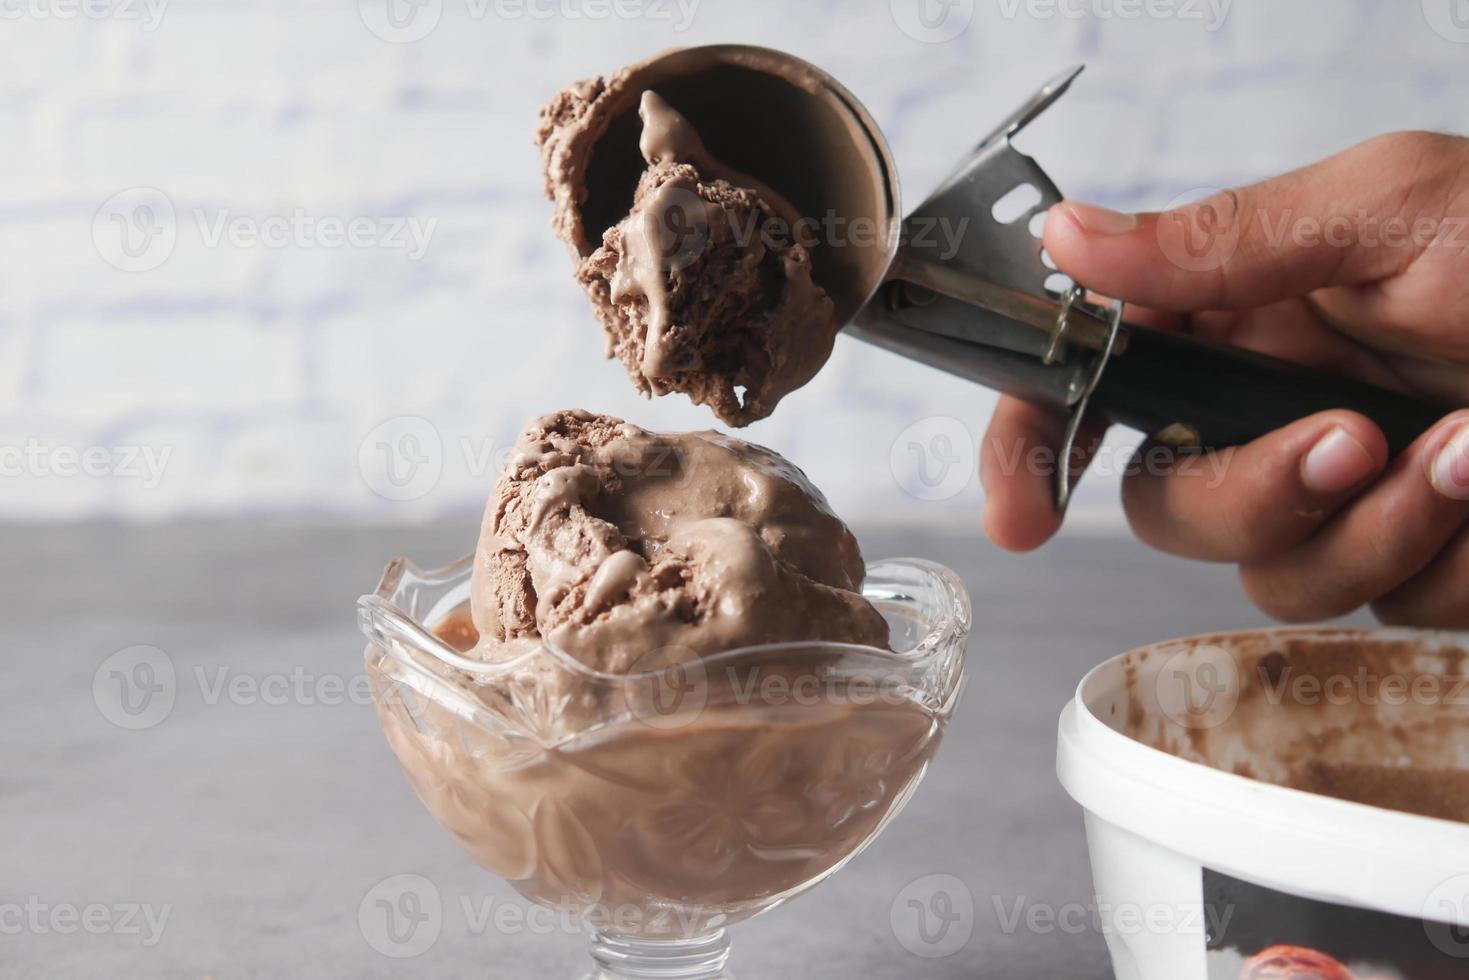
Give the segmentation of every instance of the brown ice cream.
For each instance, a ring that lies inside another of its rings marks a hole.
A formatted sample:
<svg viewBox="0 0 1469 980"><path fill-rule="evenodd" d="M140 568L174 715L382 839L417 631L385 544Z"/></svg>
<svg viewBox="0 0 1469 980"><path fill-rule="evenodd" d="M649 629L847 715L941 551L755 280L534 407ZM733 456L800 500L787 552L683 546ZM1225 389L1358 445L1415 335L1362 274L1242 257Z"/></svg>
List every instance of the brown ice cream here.
<svg viewBox="0 0 1469 980"><path fill-rule="evenodd" d="M769 415L783 396L809 381L829 357L838 328L831 299L814 281L810 252L796 240L802 229L800 213L777 193L754 178L724 166L710 154L689 122L653 91L641 94L641 153L648 167L638 184L630 214L604 234L601 246L580 261L577 273L607 334L607 354L619 357L639 391L659 395L680 390L731 425L744 425Z"/></svg>
<svg viewBox="0 0 1469 980"><path fill-rule="evenodd" d="M608 352L622 360L639 391L659 395L681 390L697 403L708 405L725 423L740 426L770 415L782 397L809 381L829 357L837 330L831 298L813 282L810 252L795 240L801 216L773 191L716 163L709 155L690 125L652 91L642 97L643 154L650 165L639 184L631 214L604 235L603 245L581 263L578 273L608 337Z"/></svg>
<svg viewBox="0 0 1469 980"><path fill-rule="evenodd" d="M764 643L818 640L886 647L888 625L858 593L865 569L856 540L799 470L769 450L711 432L661 435L613 418L566 410L533 420L526 427L487 507L474 573L473 602L477 630L491 643L484 656L495 659L494 642L538 637L598 672L616 674L655 669L665 662Z"/></svg>
<svg viewBox="0 0 1469 980"><path fill-rule="evenodd" d="M1420 815L1469 823L1469 653L1446 637L1370 639L1352 630L1227 634L1142 651L1125 662L1128 704L1124 732L1148 745L1211 767L1313 793ZM1207 671L1195 667L1199 680L1215 686L1214 716L1191 720L1158 709L1156 684L1140 680L1179 653L1199 649L1224 650L1239 668Z"/></svg>
<svg viewBox="0 0 1469 980"><path fill-rule="evenodd" d="M957 686L955 650L921 645L909 654L891 652L887 619L857 591L866 572L854 537L800 471L771 451L710 432L662 435L604 416L565 410L529 422L487 506L467 606L434 613L429 625L447 645L484 665L481 670L430 659L406 673L387 651L370 651L375 699L389 742L420 799L479 862L531 898L627 935L658 938L697 936L756 914L820 880L872 838L908 796L936 750Z"/></svg>
<svg viewBox="0 0 1469 980"><path fill-rule="evenodd" d="M769 415L782 398L811 379L830 355L835 336L881 278L897 226L881 180L885 162L868 137L870 122L831 81L805 64L761 49L721 46L668 53L602 78L575 83L542 109L539 136L548 195L557 203L554 226L577 262L577 273L605 330L608 356L618 356L643 394L685 393L732 425L744 425ZM697 108L711 130L701 133L680 106Z"/></svg>

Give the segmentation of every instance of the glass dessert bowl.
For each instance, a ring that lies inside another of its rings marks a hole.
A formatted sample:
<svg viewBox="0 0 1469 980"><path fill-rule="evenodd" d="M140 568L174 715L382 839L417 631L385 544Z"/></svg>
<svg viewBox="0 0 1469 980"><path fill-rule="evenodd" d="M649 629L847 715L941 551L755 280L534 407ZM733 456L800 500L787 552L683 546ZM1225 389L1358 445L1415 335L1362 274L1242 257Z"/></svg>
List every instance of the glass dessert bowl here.
<svg viewBox="0 0 1469 980"><path fill-rule="evenodd" d="M906 803L924 774L959 698L971 610L958 576L936 564L908 559L871 563L862 593L889 621L892 650L823 641L748 646L700 659L671 648L651 652L642 673L601 674L542 642L526 643L509 658L490 664L465 656L477 639L468 611L471 558L426 572L400 558L389 565L376 592L359 600L359 622L369 641L365 655L376 706L389 744L421 801L483 867L505 879L530 900L581 918L592 934L593 978L722 978L730 949L724 928L777 906L826 879L865 847Z"/></svg>

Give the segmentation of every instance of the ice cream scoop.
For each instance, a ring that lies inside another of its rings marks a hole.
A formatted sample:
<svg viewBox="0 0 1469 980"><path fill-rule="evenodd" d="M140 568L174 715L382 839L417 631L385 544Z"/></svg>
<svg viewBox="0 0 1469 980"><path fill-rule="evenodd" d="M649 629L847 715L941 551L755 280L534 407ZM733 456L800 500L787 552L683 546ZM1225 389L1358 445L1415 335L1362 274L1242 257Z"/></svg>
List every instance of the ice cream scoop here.
<svg viewBox="0 0 1469 980"><path fill-rule="evenodd" d="M628 215L649 162L644 152L643 94L651 91L697 134L700 154L688 161L709 175L760 193L787 218L798 212L818 247L812 250L816 280L832 298L837 323L846 324L876 290L892 262L901 223L895 170L888 147L867 111L830 76L805 62L776 50L742 45L719 45L667 51L602 78L588 79L563 89L543 110L538 135L548 194L556 204L555 230L578 261L596 251L605 234ZM843 223L849 243L833 248L822 222ZM650 147L669 146L652 138Z"/></svg>
<svg viewBox="0 0 1469 980"><path fill-rule="evenodd" d="M705 48L674 52L562 91L542 112L541 142L548 194L557 202L556 228L578 262L578 273L608 338L607 353L622 360L638 390L650 394L684 393L734 426L769 416L781 399L810 380L828 359L836 335L867 297L855 293L882 271L897 230L895 201L885 200L869 169L887 167L875 144L860 152L867 124L851 118L817 73L789 74L785 57L751 48L724 47L724 56L708 61ZM807 140L813 128L853 144L816 157L790 157L783 149ZM747 107L737 118L721 118L707 135L696 122L732 100ZM853 226L823 228L823 215L853 217ZM853 248L825 248L835 235L852 240ZM844 178L838 169L854 159L861 170ZM792 100L805 100L809 109L792 117Z"/></svg>
<svg viewBox="0 0 1469 980"><path fill-rule="evenodd" d="M1174 446L1220 448L1244 443L1301 417L1331 408L1355 409L1381 425L1394 452L1403 450L1447 411L1445 407L1246 351L1124 323L1122 304L1094 304L1083 286L1058 275L1044 260L1036 221L1062 194L1036 162L1016 150L1010 141L1067 90L1082 69L1073 69L1052 79L985 137L919 207L902 219L896 168L880 128L854 96L830 75L798 58L766 48L718 45L669 51L602 79L573 85L544 110L541 140L549 193L557 203L556 229L580 260L634 210L648 162L642 152L642 121L637 113L644 93L652 90L687 122L711 157L760 183L800 212L813 283L829 296L836 326L879 346L1068 415L1070 420L1055 479L1056 504L1064 508L1074 482L1072 446L1084 417L1131 426ZM832 326L817 316L805 323L803 342L825 358ZM745 379L759 378L769 366L751 362ZM702 342L709 345L720 321L711 320ZM718 289L704 292L701 303L718 304Z"/></svg>

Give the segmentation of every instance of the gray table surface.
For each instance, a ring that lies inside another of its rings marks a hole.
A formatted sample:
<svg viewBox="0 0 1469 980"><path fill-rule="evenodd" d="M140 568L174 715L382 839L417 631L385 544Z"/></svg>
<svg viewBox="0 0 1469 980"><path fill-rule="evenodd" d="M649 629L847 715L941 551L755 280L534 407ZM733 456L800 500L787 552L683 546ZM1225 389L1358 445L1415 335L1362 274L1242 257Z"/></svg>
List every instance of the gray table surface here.
<svg viewBox="0 0 1469 980"><path fill-rule="evenodd" d="M583 939L546 926L483 928L484 901L519 902L511 889L476 866L418 804L386 748L371 708L355 697L335 698L332 679L348 685L362 670L352 605L393 554L407 554L426 566L457 557L472 547L474 520L416 528L376 529L268 524L5 529L4 615L12 630L10 649L0 660L0 975L23 977L574 977L584 972ZM1227 568L1195 565L1153 554L1127 539L1065 538L1032 557L1004 556L967 526L946 533L860 528L867 555L918 555L948 563L969 583L976 611L967 694L934 767L909 807L878 841L832 880L782 909L732 930L740 978L1103 978L1111 975L1103 941L1094 931L1013 925L1016 910L1060 911L1092 900L1081 814L1057 785L1053 768L1056 717L1086 668L1125 648L1171 635L1259 624ZM93 677L109 654L141 643L165 650L177 673L177 699L165 720L144 730L126 731L105 719L93 695ZM973 935L961 950L941 960L915 957L893 937L890 912L904 886L934 872L958 876L974 897ZM359 905L376 883L399 874L422 875L442 897L442 926L432 946L414 959L392 959L371 948L359 923ZM125 920L129 905L169 911L160 936ZM307 680L306 695L265 699L271 677ZM97 904L92 932L67 918Z"/></svg>

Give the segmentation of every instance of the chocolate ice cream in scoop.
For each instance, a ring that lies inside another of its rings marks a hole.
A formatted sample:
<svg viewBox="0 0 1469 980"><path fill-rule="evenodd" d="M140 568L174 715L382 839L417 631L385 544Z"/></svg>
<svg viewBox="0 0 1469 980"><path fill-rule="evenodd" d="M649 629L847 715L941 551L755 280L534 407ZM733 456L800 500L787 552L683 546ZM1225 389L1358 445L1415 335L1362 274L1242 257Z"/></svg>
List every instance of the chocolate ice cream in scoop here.
<svg viewBox="0 0 1469 980"><path fill-rule="evenodd" d="M578 275L606 332L608 356L618 356L643 394L685 393L729 424L741 426L769 415L783 397L808 382L829 358L836 335L881 280L896 232L896 202L887 198L889 161L869 117L828 76L798 60L766 49L720 46L669 52L614 74L569 86L543 109L539 136L549 196L558 204L554 227L576 257Z"/></svg>
<svg viewBox="0 0 1469 980"><path fill-rule="evenodd" d="M782 397L811 379L828 357L838 328L829 295L813 282L810 252L795 240L801 218L791 205L759 182L722 165L710 155L689 123L651 90L642 95L643 151L649 167L640 181L631 213L604 235L602 246L581 262L577 273L607 334L609 350L623 362L639 391L660 395L679 390L712 409L725 423L741 426L769 415Z"/></svg>

